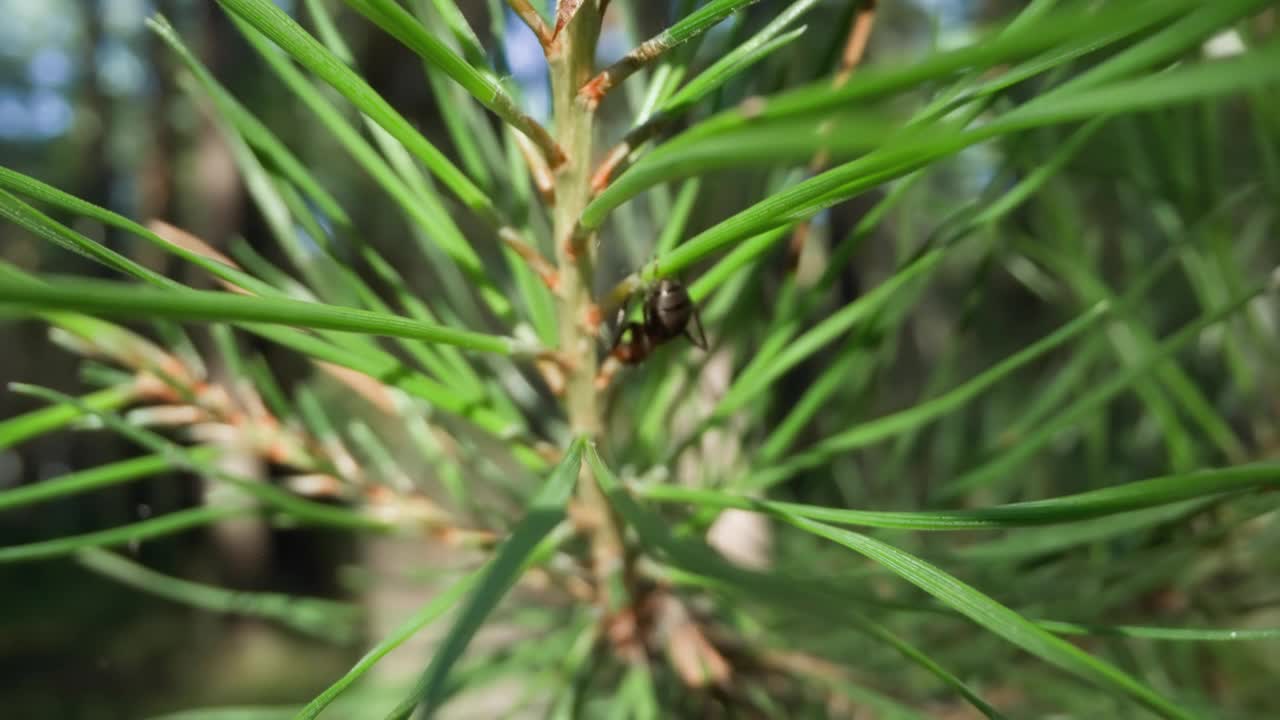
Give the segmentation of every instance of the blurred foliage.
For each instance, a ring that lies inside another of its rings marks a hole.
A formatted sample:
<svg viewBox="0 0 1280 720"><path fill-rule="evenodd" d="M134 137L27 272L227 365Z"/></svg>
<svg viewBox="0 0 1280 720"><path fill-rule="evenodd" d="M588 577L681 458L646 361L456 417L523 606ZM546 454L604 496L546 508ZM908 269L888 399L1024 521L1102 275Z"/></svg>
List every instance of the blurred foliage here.
<svg viewBox="0 0 1280 720"><path fill-rule="evenodd" d="M14 717L137 718L407 717L418 707L456 717L1029 717L1067 715L1263 718L1280 711L1270 684L1280 627L1273 570L1280 407L1277 204L1280 194L1280 6L1260 0L917 2L838 0L507 1L401 0L112 0L0 3L0 335L11 350L0 360L0 542L0 698ZM682 338L660 343L641 365L619 366L612 344L643 353L650 330L615 327L615 313L646 323L645 296L662 279L684 281L711 344L703 353Z"/></svg>

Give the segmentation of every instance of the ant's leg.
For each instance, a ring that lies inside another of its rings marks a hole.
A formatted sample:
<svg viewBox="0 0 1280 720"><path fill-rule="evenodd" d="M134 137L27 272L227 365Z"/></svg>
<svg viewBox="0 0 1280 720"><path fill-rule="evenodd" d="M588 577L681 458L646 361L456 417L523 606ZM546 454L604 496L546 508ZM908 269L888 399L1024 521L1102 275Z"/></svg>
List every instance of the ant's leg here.
<svg viewBox="0 0 1280 720"><path fill-rule="evenodd" d="M623 328L618 337L620 341L625 332L629 330L632 338L627 342L622 344L616 342L610 351L610 357L615 358L625 364L633 364L643 360L650 350L647 336L642 325L636 322L629 322Z"/></svg>
<svg viewBox="0 0 1280 720"><path fill-rule="evenodd" d="M687 326L684 331L685 336L696 346L705 352L708 351L709 346L700 320L700 316L697 308L695 305L692 309L691 318L695 327L697 328L697 336L696 338Z"/></svg>
<svg viewBox="0 0 1280 720"><path fill-rule="evenodd" d="M648 331L656 326L652 306L652 292L646 292L643 302L642 313L643 327Z"/></svg>
<svg viewBox="0 0 1280 720"><path fill-rule="evenodd" d="M626 319L630 303L630 296L622 304L615 319L615 333L612 339L608 352L611 353L615 350L621 341L625 333L634 323L627 323Z"/></svg>

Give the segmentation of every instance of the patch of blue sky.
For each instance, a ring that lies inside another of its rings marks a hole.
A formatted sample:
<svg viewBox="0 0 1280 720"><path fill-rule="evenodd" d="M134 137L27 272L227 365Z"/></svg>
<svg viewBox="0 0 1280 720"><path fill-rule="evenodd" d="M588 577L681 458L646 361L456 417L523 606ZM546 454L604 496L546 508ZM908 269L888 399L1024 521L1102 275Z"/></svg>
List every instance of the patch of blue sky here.
<svg viewBox="0 0 1280 720"><path fill-rule="evenodd" d="M74 78L76 72L75 65L69 53L57 46L46 46L37 50L28 61L26 71L27 78L32 86L42 88L62 88L67 86Z"/></svg>
<svg viewBox="0 0 1280 720"><path fill-rule="evenodd" d="M72 47L78 40L83 28L81 14L85 8L77 3L66 0L50 0L43 2L28 0L0 0L0 14L5 20L0 26L0 56L23 61L41 47L50 46Z"/></svg>
<svg viewBox="0 0 1280 720"><path fill-rule="evenodd" d="M140 32L144 29L145 20L155 11L151 3L146 0L99 0L99 10L104 30L109 34L120 35L130 35Z"/></svg>
<svg viewBox="0 0 1280 720"><path fill-rule="evenodd" d="M319 255L324 251L319 241L301 225L295 225L294 230L300 242L301 249L310 257L314 257Z"/></svg>
<svg viewBox="0 0 1280 720"><path fill-rule="evenodd" d="M74 119L74 113L72 107L65 97L54 90L40 89L25 93L10 89L0 89L0 139L10 141L47 141L63 135L69 130Z"/></svg>
<svg viewBox="0 0 1280 720"><path fill-rule="evenodd" d="M603 66L613 63L630 51L637 42L628 31L623 22L606 22L602 28L597 47L596 58L598 63Z"/></svg>
<svg viewBox="0 0 1280 720"><path fill-rule="evenodd" d="M63 94L47 89L36 89L29 95L27 106L30 123L30 134L37 139L48 140L61 136L70 129L74 116L72 106Z"/></svg>
<svg viewBox="0 0 1280 720"><path fill-rule="evenodd" d="M113 38L109 38L104 40L95 52L95 64L99 82L104 92L110 95L119 97L139 95L147 90L149 79L147 67L139 56L126 42Z"/></svg>
<svg viewBox="0 0 1280 720"><path fill-rule="evenodd" d="M551 106L549 79L545 60L541 46L533 32L508 8L506 30L501 44L507 65L518 88L523 111L544 124L550 118Z"/></svg>
<svg viewBox="0 0 1280 720"><path fill-rule="evenodd" d="M26 99L11 90L0 90L0 139L11 140L26 139L30 134L31 121L27 106Z"/></svg>
<svg viewBox="0 0 1280 720"><path fill-rule="evenodd" d="M914 0L915 4L934 21L937 32L936 43L940 49L950 49L964 45L972 41L975 27L974 23L978 17L981 8L976 0Z"/></svg>
<svg viewBox="0 0 1280 720"><path fill-rule="evenodd" d="M945 25L951 25L968 23L974 16L978 8L973 0L915 0L916 4L925 12L935 16L939 22Z"/></svg>

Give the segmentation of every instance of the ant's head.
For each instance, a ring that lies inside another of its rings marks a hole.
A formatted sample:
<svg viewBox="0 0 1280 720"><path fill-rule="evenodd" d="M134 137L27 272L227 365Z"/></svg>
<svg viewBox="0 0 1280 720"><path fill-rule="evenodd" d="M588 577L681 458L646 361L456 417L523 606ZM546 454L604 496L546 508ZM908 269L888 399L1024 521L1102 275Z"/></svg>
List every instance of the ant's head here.
<svg viewBox="0 0 1280 720"><path fill-rule="evenodd" d="M657 294L668 294L678 292L683 290L683 285L679 280L671 278L662 278L653 285L651 292Z"/></svg>

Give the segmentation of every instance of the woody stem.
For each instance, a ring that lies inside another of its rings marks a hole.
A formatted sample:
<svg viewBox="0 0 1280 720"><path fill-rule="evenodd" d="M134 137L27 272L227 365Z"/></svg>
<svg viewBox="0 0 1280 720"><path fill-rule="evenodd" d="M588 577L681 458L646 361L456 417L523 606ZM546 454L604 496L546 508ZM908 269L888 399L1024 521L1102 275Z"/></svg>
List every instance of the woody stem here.
<svg viewBox="0 0 1280 720"><path fill-rule="evenodd" d="M594 381L598 370L596 332L599 322L592 293L594 246L592 238L574 238L574 228L589 198L595 108L579 99L579 89L592 77L594 56L602 19L603 0L586 0L548 48L557 141L569 156L566 162L556 170L553 224L559 280L559 306L560 350L574 361L566 379L564 400L573 432L599 438L604 427ZM576 497L591 540L593 569L607 610L620 608L623 596L616 591L626 563L621 534L609 504L584 463Z"/></svg>

